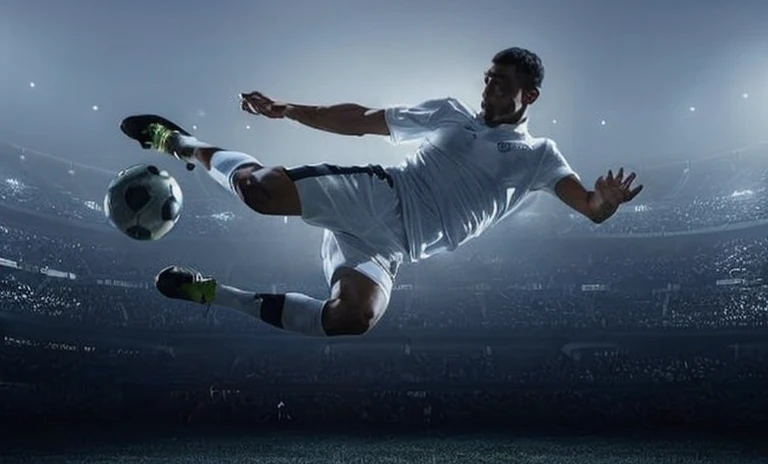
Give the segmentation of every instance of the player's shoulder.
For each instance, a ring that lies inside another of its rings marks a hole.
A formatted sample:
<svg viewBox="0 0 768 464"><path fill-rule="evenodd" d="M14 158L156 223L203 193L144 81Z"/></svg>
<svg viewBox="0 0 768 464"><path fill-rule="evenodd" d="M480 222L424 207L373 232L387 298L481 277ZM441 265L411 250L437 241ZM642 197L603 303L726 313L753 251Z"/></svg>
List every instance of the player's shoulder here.
<svg viewBox="0 0 768 464"><path fill-rule="evenodd" d="M474 116L474 111L471 107L461 100L457 98L449 96L435 98L429 99L423 102L420 106L434 110L437 110L446 115L451 114L460 115L470 117Z"/></svg>
<svg viewBox="0 0 768 464"><path fill-rule="evenodd" d="M474 117L476 111L464 101L454 97L446 97L444 104L449 107L456 112L468 117Z"/></svg>
<svg viewBox="0 0 768 464"><path fill-rule="evenodd" d="M560 150L558 145L556 141L551 138L544 136L531 136L529 142L532 148L544 155L547 154L559 154Z"/></svg>
<svg viewBox="0 0 768 464"><path fill-rule="evenodd" d="M541 142L540 143L549 151L555 152L559 152L560 150L557 142L553 139L549 137L540 137Z"/></svg>
<svg viewBox="0 0 768 464"><path fill-rule="evenodd" d="M520 142L526 147L525 151L536 160L540 160L559 159L563 157L556 141L548 137L542 136L530 136L525 138L525 140Z"/></svg>

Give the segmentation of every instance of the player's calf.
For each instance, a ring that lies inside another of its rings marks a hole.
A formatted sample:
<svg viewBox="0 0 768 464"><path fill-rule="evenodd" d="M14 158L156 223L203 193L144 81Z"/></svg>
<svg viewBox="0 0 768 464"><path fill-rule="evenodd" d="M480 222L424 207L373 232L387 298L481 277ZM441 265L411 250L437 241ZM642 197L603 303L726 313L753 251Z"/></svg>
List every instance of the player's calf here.
<svg viewBox="0 0 768 464"><path fill-rule="evenodd" d="M300 293L266 294L251 292L218 283L211 277L205 277L195 271L177 266L170 266L160 271L155 280L156 288L166 297L194 302L201 304L227 307L255 317L277 328L309 336L319 337L345 335L361 335L371 329L385 312L388 300L384 292L376 287L373 292L368 292L366 288L354 288L353 282L346 278L347 285L335 282L332 297L326 300L318 299Z"/></svg>
<svg viewBox="0 0 768 464"><path fill-rule="evenodd" d="M350 301L339 298L322 301L302 294L293 293L276 295L258 295L259 308L258 316L262 321L281 329L310 336L324 336L363 335L375 326L387 307L375 302L367 303L356 301Z"/></svg>
<svg viewBox="0 0 768 464"><path fill-rule="evenodd" d="M322 319L323 327L325 332L328 336L351 335L363 335L375 326L384 310L384 308L377 308L372 304L367 304L359 302L351 302L341 299L327 300Z"/></svg>
<svg viewBox="0 0 768 464"><path fill-rule="evenodd" d="M159 123L153 123L141 133L141 139L159 151L171 154L189 163L194 160L197 164L202 165L215 181L238 196L252 209L263 214L288 216L301 214L298 192L283 168L275 167L266 167L254 157L245 153L226 150L201 141L189 134L168 128ZM136 138L140 136L133 133L140 129L134 126L145 120L155 120L144 118L125 129Z"/></svg>
<svg viewBox="0 0 768 464"><path fill-rule="evenodd" d="M267 215L292 216L301 215L301 207L298 193L292 180L288 177L283 168L277 167L265 167L255 158L245 153L223 150L211 147L197 147L193 153L197 161L205 166L208 172L215 181L238 196L244 203L256 212Z"/></svg>
<svg viewBox="0 0 768 464"><path fill-rule="evenodd" d="M209 168L208 172L219 184L231 191L236 195L248 206L256 212L267 215L292 216L301 215L301 207L298 193L292 180L288 177L283 168L275 167L265 167L254 158L244 153L229 151L214 151L207 160Z"/></svg>
<svg viewBox="0 0 768 464"><path fill-rule="evenodd" d="M374 327L378 322L385 312L389 303L389 294L371 279L357 271L342 266L334 273L331 291L331 298L327 301L322 318L322 325L327 335L362 335Z"/></svg>

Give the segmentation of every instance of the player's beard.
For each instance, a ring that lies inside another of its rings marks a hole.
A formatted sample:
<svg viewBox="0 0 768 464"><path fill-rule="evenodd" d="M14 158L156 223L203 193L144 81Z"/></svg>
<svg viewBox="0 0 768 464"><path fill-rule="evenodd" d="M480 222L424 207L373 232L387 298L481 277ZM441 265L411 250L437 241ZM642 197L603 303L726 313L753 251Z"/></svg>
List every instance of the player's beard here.
<svg viewBox="0 0 768 464"><path fill-rule="evenodd" d="M501 108L490 105L484 102L483 106L483 118L486 124L490 126L495 126L501 124L506 124L515 123L519 118L516 114L518 109L515 103L511 103Z"/></svg>
<svg viewBox="0 0 768 464"><path fill-rule="evenodd" d="M482 113L483 119L486 124L490 125L492 124L496 114L494 108L485 101L481 102Z"/></svg>

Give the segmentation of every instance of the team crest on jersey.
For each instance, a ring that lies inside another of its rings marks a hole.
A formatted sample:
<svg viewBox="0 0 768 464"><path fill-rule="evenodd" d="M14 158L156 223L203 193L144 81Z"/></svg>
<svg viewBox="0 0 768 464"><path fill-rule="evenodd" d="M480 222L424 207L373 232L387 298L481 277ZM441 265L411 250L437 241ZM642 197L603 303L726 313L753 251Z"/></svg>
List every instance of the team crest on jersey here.
<svg viewBox="0 0 768 464"><path fill-rule="evenodd" d="M497 144L498 151L502 153L507 153L513 150L523 151L531 149L530 145L524 142L516 141L498 141Z"/></svg>

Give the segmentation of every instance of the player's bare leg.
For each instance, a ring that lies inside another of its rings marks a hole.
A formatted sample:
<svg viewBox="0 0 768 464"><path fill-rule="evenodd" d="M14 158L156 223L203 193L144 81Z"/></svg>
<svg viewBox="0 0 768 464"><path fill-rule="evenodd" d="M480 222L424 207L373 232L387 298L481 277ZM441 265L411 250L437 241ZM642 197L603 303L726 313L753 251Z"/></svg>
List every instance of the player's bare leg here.
<svg viewBox="0 0 768 464"><path fill-rule="evenodd" d="M201 141L196 138L171 121L156 115L140 115L127 118L121 123L121 128L125 134L137 141L146 149L153 149L173 156L187 163L188 168L194 168L193 160L197 165L203 166L211 177L218 183L235 194L256 212L267 215L292 216L301 215L300 200L295 186L282 167L266 167L254 157L245 153L227 150Z"/></svg>
<svg viewBox="0 0 768 464"><path fill-rule="evenodd" d="M330 298L321 300L300 293L268 294L247 291L221 284L194 271L175 266L171 266L161 271L154 280L158 289L166 297L186 300L202 304L222 306L254 316L278 328L311 336L361 335L371 329L380 319L389 304L389 294L370 278L352 269L342 267L336 271L332 279ZM129 136L139 141L144 148L153 148L161 152L170 154L188 163L193 160L204 167L215 181L238 196L252 209L262 214L277 215L301 215L299 195L293 182L282 167L267 167L251 156L244 153L230 151L199 141L169 121L151 115L136 118L122 130Z"/></svg>
<svg viewBox="0 0 768 464"><path fill-rule="evenodd" d="M229 178L229 183L221 185L231 188L245 204L258 213L266 215L293 216L301 216L301 209L299 195L293 182L288 176L283 167L268 167L263 165L253 157L243 153L230 151L217 147L210 146L191 137L176 134L177 139L174 143L189 153L189 157L194 159L210 173L215 172ZM231 165L239 166L234 169L230 168ZM213 175L215 180L221 177Z"/></svg>
<svg viewBox="0 0 768 464"><path fill-rule="evenodd" d="M250 315L278 328L314 337L349 335L362 335L375 326L385 312L389 302L389 295L375 282L357 271L347 268L339 268L333 277L330 297L326 300L319 300L299 293L265 294L244 290L218 283L214 278L206 278L188 269L172 266L160 271L155 281L157 287L165 297L191 301L202 304L222 306Z"/></svg>
<svg viewBox="0 0 768 464"><path fill-rule="evenodd" d="M390 295L371 279L361 273L349 268L338 268L332 280L331 293L322 320L324 329L328 335L363 334L378 323L388 307Z"/></svg>
<svg viewBox="0 0 768 464"><path fill-rule="evenodd" d="M247 154L227 150L204 143L191 136L185 136L176 132L171 134L172 139L168 142L182 157L194 159L202 166L223 186L234 191L243 202L256 212L267 215L294 216L301 215L299 196L293 182L282 167L266 167L253 157Z"/></svg>

